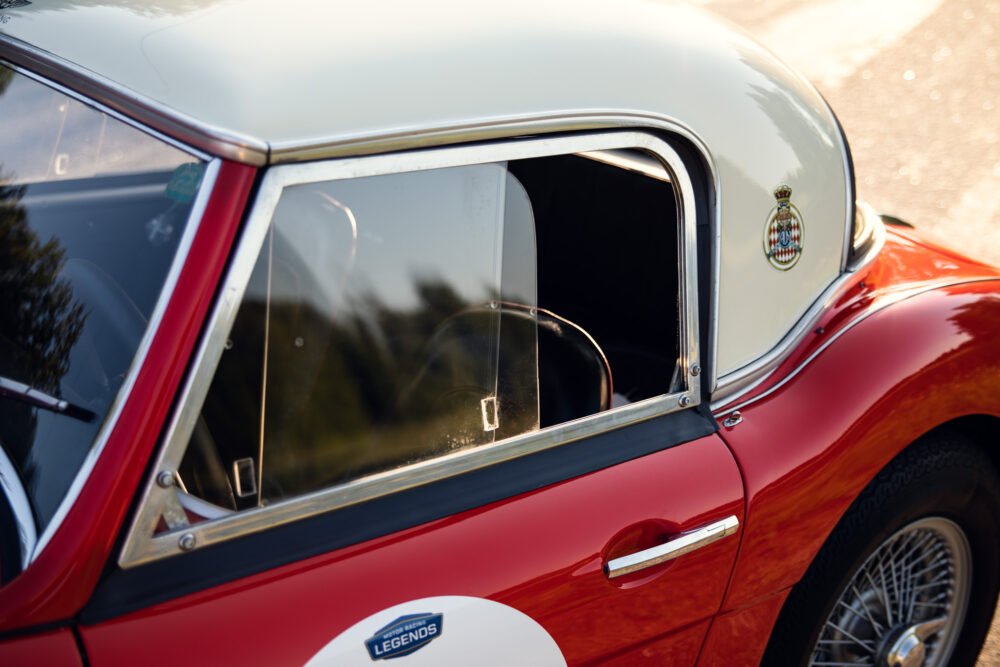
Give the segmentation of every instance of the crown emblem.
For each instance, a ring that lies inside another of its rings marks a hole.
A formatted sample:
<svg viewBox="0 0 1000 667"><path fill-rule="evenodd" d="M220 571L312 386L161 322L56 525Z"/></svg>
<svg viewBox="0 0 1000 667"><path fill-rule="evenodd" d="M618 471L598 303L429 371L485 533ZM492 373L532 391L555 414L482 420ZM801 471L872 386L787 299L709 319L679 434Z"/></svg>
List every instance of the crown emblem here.
<svg viewBox="0 0 1000 667"><path fill-rule="evenodd" d="M792 193L792 189L786 185L782 185L774 190L774 196L778 201L780 203L787 203L790 199Z"/></svg>
<svg viewBox="0 0 1000 667"><path fill-rule="evenodd" d="M787 185L779 185L773 192L777 204L769 213L765 227L763 243L765 255L772 266L783 271L791 269L798 261L802 254L804 230L801 213L791 202L792 188Z"/></svg>

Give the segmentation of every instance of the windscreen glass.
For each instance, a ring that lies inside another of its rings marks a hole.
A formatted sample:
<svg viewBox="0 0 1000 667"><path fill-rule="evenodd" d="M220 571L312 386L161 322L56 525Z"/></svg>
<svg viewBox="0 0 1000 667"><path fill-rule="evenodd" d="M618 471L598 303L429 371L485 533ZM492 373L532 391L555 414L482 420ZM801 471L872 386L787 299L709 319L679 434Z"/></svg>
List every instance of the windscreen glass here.
<svg viewBox="0 0 1000 667"><path fill-rule="evenodd" d="M0 65L0 213L0 444L13 464L31 505L39 534L49 524L91 449L126 379L162 291L201 184L205 165L194 157L123 122L16 71Z"/></svg>

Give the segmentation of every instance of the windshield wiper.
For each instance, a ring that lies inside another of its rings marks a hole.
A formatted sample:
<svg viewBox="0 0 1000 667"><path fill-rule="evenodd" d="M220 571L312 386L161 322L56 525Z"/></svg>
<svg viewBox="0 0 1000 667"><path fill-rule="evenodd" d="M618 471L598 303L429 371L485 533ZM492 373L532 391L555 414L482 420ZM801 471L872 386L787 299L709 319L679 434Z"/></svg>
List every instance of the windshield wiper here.
<svg viewBox="0 0 1000 667"><path fill-rule="evenodd" d="M62 414L77 419L88 422L92 421L97 416L94 412L53 396L10 378L0 377L0 397L9 398L27 403L38 408Z"/></svg>

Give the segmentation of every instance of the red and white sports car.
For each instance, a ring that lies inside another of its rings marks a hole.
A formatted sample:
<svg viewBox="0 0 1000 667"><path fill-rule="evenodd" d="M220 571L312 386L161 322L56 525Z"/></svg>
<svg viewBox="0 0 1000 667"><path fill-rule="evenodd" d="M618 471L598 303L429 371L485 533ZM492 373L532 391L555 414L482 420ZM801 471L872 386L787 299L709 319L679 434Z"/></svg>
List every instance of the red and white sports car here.
<svg viewBox="0 0 1000 667"><path fill-rule="evenodd" d="M929 666L972 665L990 624L1000 579L1000 271L925 242L908 226L856 203L850 153L836 118L813 87L747 38L692 8L645 0L466 3L443 0L336 3L317 0L0 0L0 665L43 665L397 665Z"/></svg>

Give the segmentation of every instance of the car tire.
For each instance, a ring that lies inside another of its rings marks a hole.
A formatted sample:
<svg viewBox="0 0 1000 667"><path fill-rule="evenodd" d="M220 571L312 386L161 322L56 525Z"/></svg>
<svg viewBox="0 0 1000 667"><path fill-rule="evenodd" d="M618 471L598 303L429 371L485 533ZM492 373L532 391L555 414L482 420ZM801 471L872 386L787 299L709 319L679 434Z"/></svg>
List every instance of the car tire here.
<svg viewBox="0 0 1000 667"><path fill-rule="evenodd" d="M801 580L792 590L777 621L762 664L771 667L849 664L951 667L973 666L989 628L1000 587L1000 478L995 465L982 449L958 431L938 431L921 438L883 469L848 509Z"/></svg>

